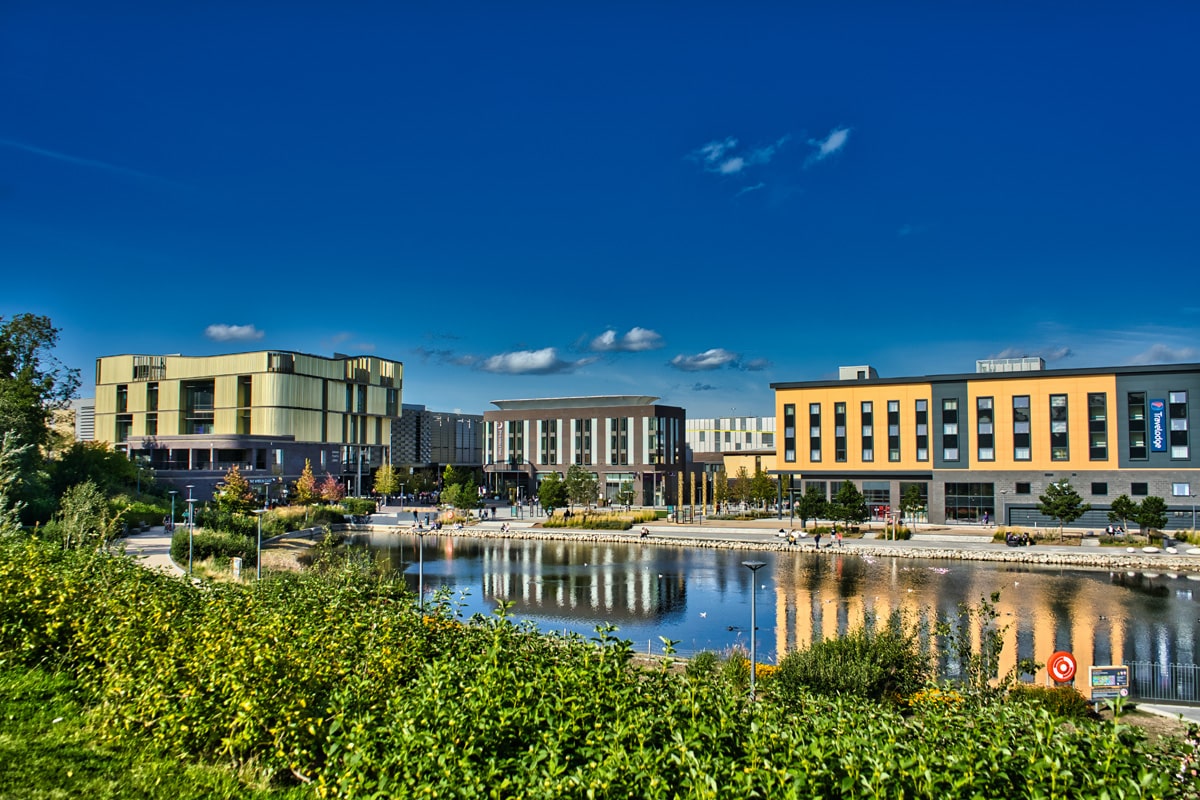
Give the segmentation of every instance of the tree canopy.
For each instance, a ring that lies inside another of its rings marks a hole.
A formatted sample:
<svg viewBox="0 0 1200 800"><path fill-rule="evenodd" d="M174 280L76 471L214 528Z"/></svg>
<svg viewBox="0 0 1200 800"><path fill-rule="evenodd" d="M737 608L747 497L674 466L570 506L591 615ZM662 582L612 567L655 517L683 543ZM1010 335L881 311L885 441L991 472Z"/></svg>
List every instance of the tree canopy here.
<svg viewBox="0 0 1200 800"><path fill-rule="evenodd" d="M540 505L548 514L552 515L555 509L565 506L568 500L567 488L557 472L552 472L549 476L542 480L538 488L538 497Z"/></svg>
<svg viewBox="0 0 1200 800"><path fill-rule="evenodd" d="M1039 496L1038 510L1046 516L1050 517L1058 522L1060 538L1062 538L1064 526L1076 520L1090 509L1092 505L1083 503L1081 497L1067 480L1048 484L1045 494Z"/></svg>
<svg viewBox="0 0 1200 800"><path fill-rule="evenodd" d="M1166 503L1162 498L1155 496L1146 496L1140 504L1135 519L1142 532L1151 531L1159 531L1166 526L1168 520Z"/></svg>
<svg viewBox="0 0 1200 800"><path fill-rule="evenodd" d="M803 493L797 499L795 505L795 514L801 518L801 527L806 527L808 521L820 518L826 514L826 500L823 492L818 486L809 484Z"/></svg>
<svg viewBox="0 0 1200 800"><path fill-rule="evenodd" d="M320 492L313 471L310 459L306 459L305 464L300 476L296 482L293 497L294 502L300 505L310 505L320 500Z"/></svg>
<svg viewBox="0 0 1200 800"><path fill-rule="evenodd" d="M374 480L373 489L375 493L386 497L395 494L399 488L399 481L395 470L390 463L383 464L376 472Z"/></svg>
<svg viewBox="0 0 1200 800"><path fill-rule="evenodd" d="M828 505L827 514L836 522L842 522L846 527L866 521L870 514L865 498L852 481L843 481L837 493Z"/></svg>
<svg viewBox="0 0 1200 800"><path fill-rule="evenodd" d="M218 509L224 512L234 514L245 514L250 512L256 505L254 494L247 479L241 472L239 468L235 463L227 472L214 494L214 502Z"/></svg>
<svg viewBox="0 0 1200 800"><path fill-rule="evenodd" d="M587 506L595 502L598 498L598 482L595 476L580 465L574 464L569 467L565 481L566 489L568 498L572 504Z"/></svg>

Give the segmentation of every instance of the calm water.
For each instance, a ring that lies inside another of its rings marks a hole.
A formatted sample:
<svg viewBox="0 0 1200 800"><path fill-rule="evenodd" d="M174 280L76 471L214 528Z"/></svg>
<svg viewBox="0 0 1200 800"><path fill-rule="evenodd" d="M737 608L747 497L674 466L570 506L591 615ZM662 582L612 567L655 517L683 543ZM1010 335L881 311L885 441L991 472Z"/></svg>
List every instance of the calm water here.
<svg viewBox="0 0 1200 800"><path fill-rule="evenodd" d="M513 601L512 616L535 622L541 630L575 631L590 637L598 624L611 623L640 650L662 651L661 637L677 640L680 653L749 645L751 572L740 563L752 559L767 563L757 574L758 654L764 662L858 624L869 610L884 618L891 610L938 610L952 616L961 602L976 602L998 590L1001 623L1007 625L1002 672L1024 656L1044 662L1054 650L1071 650L1084 677L1090 665L1145 661L1196 664L1200 619L1200 575L1056 568L986 562L874 558L856 556L852 547L819 553L734 551L627 544L605 544L425 536L423 557L426 594L445 585L457 595L465 590L464 614L490 613L501 599ZM402 574L415 592L418 580L417 536L375 533L355 536L352 542L369 547Z"/></svg>

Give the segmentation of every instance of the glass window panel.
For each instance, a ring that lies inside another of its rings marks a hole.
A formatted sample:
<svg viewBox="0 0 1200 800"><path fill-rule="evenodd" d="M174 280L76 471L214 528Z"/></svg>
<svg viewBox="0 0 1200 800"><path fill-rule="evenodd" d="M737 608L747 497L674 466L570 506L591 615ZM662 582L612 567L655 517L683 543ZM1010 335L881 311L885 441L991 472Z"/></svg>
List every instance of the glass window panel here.
<svg viewBox="0 0 1200 800"><path fill-rule="evenodd" d="M1187 403L1187 392L1179 391L1174 391L1169 393L1169 402L1175 404L1183 404Z"/></svg>
<svg viewBox="0 0 1200 800"><path fill-rule="evenodd" d="M986 461L994 460L994 450L991 448L980 448L978 456L980 460L988 460Z"/></svg>
<svg viewBox="0 0 1200 800"><path fill-rule="evenodd" d="M1014 458L1017 460L1031 460L1031 452L1030 448L1016 448L1014 452Z"/></svg>
<svg viewBox="0 0 1200 800"><path fill-rule="evenodd" d="M1187 459L1189 456L1189 450L1188 446L1172 446L1171 451L1171 459Z"/></svg>

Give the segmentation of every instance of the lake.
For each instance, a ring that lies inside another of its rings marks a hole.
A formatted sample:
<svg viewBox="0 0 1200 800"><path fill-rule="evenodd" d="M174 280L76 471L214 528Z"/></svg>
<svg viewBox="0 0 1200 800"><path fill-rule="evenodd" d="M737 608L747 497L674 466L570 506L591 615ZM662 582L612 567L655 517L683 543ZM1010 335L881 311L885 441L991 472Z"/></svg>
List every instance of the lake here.
<svg viewBox="0 0 1200 800"><path fill-rule="evenodd" d="M641 652L662 653L661 636L676 641L680 654L749 645L752 574L741 562L754 559L767 565L757 572L758 660L775 663L781 655L859 625L868 611L884 619L894 608L914 614L927 610L954 616L960 603L976 603L998 591L999 623L1005 627L1001 673L1027 656L1044 663L1055 650L1071 651L1085 680L1089 666L1139 661L1197 664L1196 640L1200 629L1200 574L1131 572L1008 563L869 557L856 555L852 546L817 553L682 548L648 544L528 540L425 535L423 552L425 596L443 586L462 598L463 615L490 614L501 600L512 601L511 616L533 622L543 631L572 631L594 637L596 625L611 624ZM351 544L370 548L416 591L418 579L418 536L376 532L351 536Z"/></svg>

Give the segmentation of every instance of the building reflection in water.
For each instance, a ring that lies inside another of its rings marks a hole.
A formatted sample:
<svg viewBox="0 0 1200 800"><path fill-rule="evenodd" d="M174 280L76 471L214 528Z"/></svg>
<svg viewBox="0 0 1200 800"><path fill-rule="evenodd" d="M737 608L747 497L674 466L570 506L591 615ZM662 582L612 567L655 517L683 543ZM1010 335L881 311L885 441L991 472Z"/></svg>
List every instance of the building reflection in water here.
<svg viewBox="0 0 1200 800"><path fill-rule="evenodd" d="M848 546L844 552L755 552L768 565L758 575L766 590L759 593L759 649L766 661L861 625L868 612L883 620L895 609L915 618L925 611L955 620L961 603L977 603L998 591L998 622L1004 629L1001 674L1026 657L1044 663L1055 649L1072 651L1085 680L1088 666L1135 661L1195 664L1200 608L1193 589L1200 589L1200 576L1055 568L1011 563L860 557ZM588 634L599 624L616 624L621 636L637 642L657 641L660 636L680 641L679 650L722 649L747 642L751 575L740 566L746 551L663 547L646 544L486 539L425 535L424 570L427 592L440 586L469 591L463 613L490 613L502 599L513 602L512 615L535 621L543 630L569 629ZM369 546L416 590L417 536L377 533L356 536L352 541Z"/></svg>

